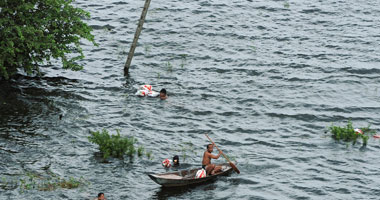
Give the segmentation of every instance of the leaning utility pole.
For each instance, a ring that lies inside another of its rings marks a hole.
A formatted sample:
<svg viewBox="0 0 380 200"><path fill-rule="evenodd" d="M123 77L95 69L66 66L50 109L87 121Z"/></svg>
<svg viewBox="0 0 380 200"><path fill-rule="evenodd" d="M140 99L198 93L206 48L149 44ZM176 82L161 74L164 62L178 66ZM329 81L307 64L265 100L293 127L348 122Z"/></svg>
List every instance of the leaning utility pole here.
<svg viewBox="0 0 380 200"><path fill-rule="evenodd" d="M131 64L131 63L137 43L138 40L143 26L148 9L149 5L151 0L146 0L145 3L140 19L136 30L132 45L131 46L128 56L127 60L124 67L124 75L127 76L128 76L129 72L129 68Z"/></svg>

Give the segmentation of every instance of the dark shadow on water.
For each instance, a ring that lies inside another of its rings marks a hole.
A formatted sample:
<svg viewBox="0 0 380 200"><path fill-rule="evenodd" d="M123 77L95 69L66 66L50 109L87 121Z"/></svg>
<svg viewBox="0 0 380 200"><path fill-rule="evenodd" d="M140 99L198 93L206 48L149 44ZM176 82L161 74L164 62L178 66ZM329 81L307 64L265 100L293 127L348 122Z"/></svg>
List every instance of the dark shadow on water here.
<svg viewBox="0 0 380 200"><path fill-rule="evenodd" d="M368 146L364 145L360 147L359 150L362 151L367 151L367 147Z"/></svg>
<svg viewBox="0 0 380 200"><path fill-rule="evenodd" d="M151 199L165 200L166 199L171 198L186 199L184 195L188 196L192 196L191 193L204 192L216 190L218 187L216 182L220 181L228 183L230 182L231 184L236 185L240 184L240 180L238 180L232 179L232 183L228 177L232 176L229 174L230 175L221 176L206 182L201 183L193 185L186 186L172 187L164 187L160 186L157 190L152 196Z"/></svg>
<svg viewBox="0 0 380 200"><path fill-rule="evenodd" d="M172 197L176 197L180 199L184 199L181 197L187 193L195 192L197 190L206 191L215 190L217 187L215 183L219 178L217 178L217 179L196 185L187 186L175 187L161 187L153 194L152 199L164 200Z"/></svg>
<svg viewBox="0 0 380 200"><path fill-rule="evenodd" d="M55 112L59 111L53 104L52 98L59 97L75 98L74 94L60 89L47 88L47 86L53 86L53 87L65 85L72 85L77 83L77 81L69 79L62 77L31 77L19 75L8 81L4 80L0 81L0 116L5 115L26 117L30 115L31 113L35 114L39 114L42 112ZM59 114L58 113L57 118L58 120ZM2 117L3 119L6 117Z"/></svg>
<svg viewBox="0 0 380 200"><path fill-rule="evenodd" d="M0 138L5 139L4 144L12 142L22 145L32 143L37 140L43 140L48 137L40 132L56 126L59 121L63 118L61 107L57 105L57 98L63 99L58 103L65 104L73 99L78 99L78 97L72 92L60 89L60 86L69 85L74 85L78 82L75 80L69 79L62 77L33 77L18 75L9 80L0 80ZM7 150L17 152L18 145L13 145Z"/></svg>

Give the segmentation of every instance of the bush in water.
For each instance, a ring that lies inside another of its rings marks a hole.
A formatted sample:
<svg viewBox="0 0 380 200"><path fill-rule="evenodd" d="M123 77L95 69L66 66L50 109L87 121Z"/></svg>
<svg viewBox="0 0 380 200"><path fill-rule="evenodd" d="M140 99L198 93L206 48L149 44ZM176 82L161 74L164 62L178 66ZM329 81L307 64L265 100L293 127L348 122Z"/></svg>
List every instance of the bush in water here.
<svg viewBox="0 0 380 200"><path fill-rule="evenodd" d="M39 72L38 64L42 64L46 61L49 62L51 57L55 59L61 59L64 69L80 70L83 67L74 62L84 57L80 45L80 39L84 38L96 45L94 37L91 33L92 29L82 20L90 17L89 13L79 8L76 8L71 5L74 0L52 0L16 1L12 1L0 1L0 59L0 78L8 79L17 72L18 69L23 69L26 73L31 74L35 72Z"/></svg>
<svg viewBox="0 0 380 200"><path fill-rule="evenodd" d="M374 134L376 132L369 128L369 126L365 128L359 128L361 129L363 133L362 134L355 131L355 130L352 125L352 121L348 121L347 125L345 127L333 126L329 127L330 132L332 133L332 137L336 140L342 140L346 142L352 142L352 144L356 144L357 140L357 139L361 138L362 140L362 144L363 146L367 145L367 142L370 134Z"/></svg>
<svg viewBox="0 0 380 200"><path fill-rule="evenodd" d="M137 141L138 140L133 137L124 137L120 136L120 134L119 130L116 130L118 134L114 135L110 135L107 130L103 129L102 132L98 131L95 132L91 132L91 136L87 137L91 143L97 144L99 145L99 149L102 154L104 159L111 157L122 159L124 155L128 155L132 159L136 153L137 152L137 153L139 157L143 155L144 150L145 149L141 146L136 149L135 145Z"/></svg>

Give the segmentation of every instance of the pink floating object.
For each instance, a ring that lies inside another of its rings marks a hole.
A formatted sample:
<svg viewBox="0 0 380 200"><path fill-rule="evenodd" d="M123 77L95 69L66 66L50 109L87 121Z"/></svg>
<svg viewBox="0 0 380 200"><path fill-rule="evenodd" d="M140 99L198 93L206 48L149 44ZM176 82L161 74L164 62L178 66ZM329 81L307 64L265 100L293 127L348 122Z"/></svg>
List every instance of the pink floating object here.
<svg viewBox="0 0 380 200"><path fill-rule="evenodd" d="M375 135L372 137L376 138L380 138L380 135Z"/></svg>
<svg viewBox="0 0 380 200"><path fill-rule="evenodd" d="M171 163L169 159L164 159L166 160L162 161L162 166L168 168L172 167L171 166Z"/></svg>
<svg viewBox="0 0 380 200"><path fill-rule="evenodd" d="M363 131L360 129L357 128L353 130L356 132L354 133L359 134L363 134Z"/></svg>

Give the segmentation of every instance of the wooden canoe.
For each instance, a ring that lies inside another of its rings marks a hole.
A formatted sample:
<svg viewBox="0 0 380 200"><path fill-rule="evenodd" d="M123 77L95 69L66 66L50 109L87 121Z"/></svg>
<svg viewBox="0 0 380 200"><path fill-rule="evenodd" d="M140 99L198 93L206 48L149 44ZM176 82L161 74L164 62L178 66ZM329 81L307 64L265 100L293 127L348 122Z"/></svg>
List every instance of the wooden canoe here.
<svg viewBox="0 0 380 200"><path fill-rule="evenodd" d="M219 176L227 175L231 173L233 170L229 163L225 163L221 164L218 164L218 166L222 166L222 171L213 175L207 175L206 177L200 178L195 178L196 172L202 168L198 168L189 170L184 170L176 172L165 173L161 174L148 174L149 177L155 182L165 187L169 187L184 186L198 184L213 180Z"/></svg>

